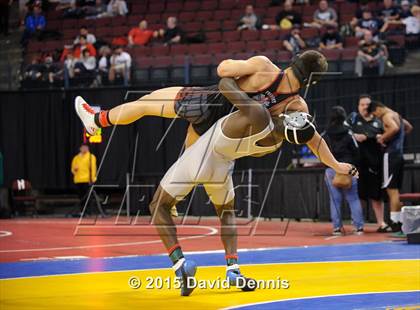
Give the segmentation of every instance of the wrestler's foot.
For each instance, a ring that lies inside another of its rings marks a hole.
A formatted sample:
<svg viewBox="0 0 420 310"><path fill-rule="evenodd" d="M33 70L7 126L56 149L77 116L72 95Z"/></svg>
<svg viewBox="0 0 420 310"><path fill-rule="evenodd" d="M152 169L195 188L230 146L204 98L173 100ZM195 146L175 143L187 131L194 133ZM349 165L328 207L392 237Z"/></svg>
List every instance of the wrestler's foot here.
<svg viewBox="0 0 420 310"><path fill-rule="evenodd" d="M243 291L254 291L256 288L256 281L253 279L244 277L240 272L239 267L238 265L227 266L226 278L229 280L229 284L233 286L238 286Z"/></svg>
<svg viewBox="0 0 420 310"><path fill-rule="evenodd" d="M195 286L191 287L188 286L188 278L194 277L195 276L197 267L195 262L191 260L185 260L185 258L182 258L172 267L175 271L176 276L180 279L181 283L181 296L189 296L192 292L194 290Z"/></svg>
<svg viewBox="0 0 420 310"><path fill-rule="evenodd" d="M86 130L90 135L94 135L99 128L95 123L94 119L95 115L95 112L80 95L75 98L75 108L76 112L81 120Z"/></svg>

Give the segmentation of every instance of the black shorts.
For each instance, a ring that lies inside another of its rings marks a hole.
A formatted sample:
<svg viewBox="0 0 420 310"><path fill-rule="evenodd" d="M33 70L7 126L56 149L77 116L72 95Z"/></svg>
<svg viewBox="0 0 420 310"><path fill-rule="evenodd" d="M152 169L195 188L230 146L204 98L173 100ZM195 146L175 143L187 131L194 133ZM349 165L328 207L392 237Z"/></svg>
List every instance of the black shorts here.
<svg viewBox="0 0 420 310"><path fill-rule="evenodd" d="M175 100L175 111L178 117L182 118L191 123L197 134L201 135L207 131L218 120L224 116L232 112L235 108L219 91L217 85L206 87L186 87L181 89Z"/></svg>
<svg viewBox="0 0 420 310"><path fill-rule="evenodd" d="M383 181L382 188L397 189L401 189L402 185L404 169L404 160L402 154L396 153L385 153L383 159Z"/></svg>
<svg viewBox="0 0 420 310"><path fill-rule="evenodd" d="M371 199L376 200L382 200L383 196L382 183L382 174L381 167L375 167L361 166L359 170L358 191L360 199L366 201Z"/></svg>

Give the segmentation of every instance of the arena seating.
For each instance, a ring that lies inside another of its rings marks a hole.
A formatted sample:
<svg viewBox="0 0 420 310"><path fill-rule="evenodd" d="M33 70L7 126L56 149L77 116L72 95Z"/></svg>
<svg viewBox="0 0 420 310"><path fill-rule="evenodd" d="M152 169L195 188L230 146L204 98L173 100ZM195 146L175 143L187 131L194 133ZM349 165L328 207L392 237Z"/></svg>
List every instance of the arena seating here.
<svg viewBox="0 0 420 310"><path fill-rule="evenodd" d="M34 53L49 53L62 48L67 44L71 44L81 25L87 25L89 29L97 38L110 42L116 37L126 36L130 28L137 25L142 19L146 19L152 29L163 29L167 16L177 16L181 27L187 36L193 36L200 32L205 34L206 43L184 45L164 46L160 43L153 43L149 46L132 48L127 50L132 56L135 68L134 78L139 78L143 81L160 82L167 82L171 78L183 76L186 70L178 70L185 64L189 64L189 71L195 79L203 80L212 78L213 69L223 57L236 58L247 57L258 54L266 55L279 65L285 65L290 61L291 55L283 49L282 40L287 31L271 30L249 31L240 32L236 30L237 22L243 11L246 4L254 4L256 13L260 15L265 24L275 24L275 15L283 8L279 7L269 7L271 0L242 0L196 1L151 0L147 1L128 1L130 6L128 17L105 18L93 20L79 19L63 19L60 12L56 11L47 12L47 29L60 31L63 35L61 41L30 42L27 48L26 62L29 62ZM343 50L329 51L324 52L331 63L330 70L339 70L349 73L353 72L353 63L358 40L353 37L346 37ZM357 8L356 4L337 0L332 6L337 10L341 23L348 23ZM306 5L293 8L301 13L305 22L311 21L316 5ZM303 28L302 33L304 40L320 36L323 32L313 28ZM395 49L402 50L404 45L404 35L396 35L391 37L395 45ZM372 7L376 7L376 3L371 3Z"/></svg>

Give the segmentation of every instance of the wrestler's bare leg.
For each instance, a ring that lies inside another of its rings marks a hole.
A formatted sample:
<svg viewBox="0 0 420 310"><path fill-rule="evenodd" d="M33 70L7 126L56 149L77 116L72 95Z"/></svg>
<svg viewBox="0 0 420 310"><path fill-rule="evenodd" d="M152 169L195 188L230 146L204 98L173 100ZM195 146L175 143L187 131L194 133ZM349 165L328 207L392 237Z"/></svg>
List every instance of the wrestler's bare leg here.
<svg viewBox="0 0 420 310"><path fill-rule="evenodd" d="M145 116L158 116L168 118L175 118L177 117L174 106L176 97L178 93L183 87L170 87L157 90L134 101L119 105L109 111L109 120L114 125L124 125L129 124Z"/></svg>

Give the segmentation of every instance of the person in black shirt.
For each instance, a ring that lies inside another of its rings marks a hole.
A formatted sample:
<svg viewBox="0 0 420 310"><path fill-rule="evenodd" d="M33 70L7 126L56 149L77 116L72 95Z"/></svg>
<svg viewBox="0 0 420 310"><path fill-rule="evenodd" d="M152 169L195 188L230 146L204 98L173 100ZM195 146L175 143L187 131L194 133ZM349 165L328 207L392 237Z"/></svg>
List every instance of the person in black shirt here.
<svg viewBox="0 0 420 310"><path fill-rule="evenodd" d="M167 25L166 29L160 29L158 32L158 37L162 37L165 44L166 45L181 43L182 37L182 31L178 25L177 24L177 18L175 17L168 17L167 21Z"/></svg>
<svg viewBox="0 0 420 310"><path fill-rule="evenodd" d="M401 3L401 9L399 13L400 20L414 15L412 14L411 10L410 3L408 0L403 0Z"/></svg>
<svg viewBox="0 0 420 310"><path fill-rule="evenodd" d="M327 168L325 172L325 179L327 187L329 191L330 199L330 209L333 226L333 235L341 235L343 227L341 217L341 205L344 197L347 201L351 211L352 224L355 228L354 233L359 234L363 234L363 228L364 224L363 215L357 188L358 179L352 177L348 188L340 188L335 185L333 181L337 174L331 168ZM327 128L323 134L324 139L330 148L333 155L340 161L344 161L356 165L358 164L359 151L357 143L354 138L351 131L345 122L346 118L346 111L340 106L335 106L331 108L331 114Z"/></svg>
<svg viewBox="0 0 420 310"><path fill-rule="evenodd" d="M283 40L283 45L285 49L292 53L294 55L298 54L300 51L306 47L306 45L304 41L300 35L300 29L298 26L294 26L291 30L290 34L286 35Z"/></svg>
<svg viewBox="0 0 420 310"><path fill-rule="evenodd" d="M384 209L382 195L382 157L383 155L381 147L376 140L376 136L383 133L383 125L381 121L368 112L368 108L371 102L371 96L364 94L359 97L358 108L358 112L352 112L346 120L354 133L355 138L358 142L360 152L358 190L362 204L365 205L370 201L379 227L376 231L381 233L389 231L389 227L384 221Z"/></svg>
<svg viewBox="0 0 420 310"><path fill-rule="evenodd" d="M276 25L281 29L289 29L294 25L301 25L302 23L302 18L300 14L293 10L293 4L290 0L286 0L284 3L283 10L278 13L276 17Z"/></svg>
<svg viewBox="0 0 420 310"><path fill-rule="evenodd" d="M385 22L393 20L397 20L400 18L399 15L400 9L396 6L394 6L393 1L394 0L383 0L383 8L378 11L378 16Z"/></svg>
<svg viewBox="0 0 420 310"><path fill-rule="evenodd" d="M356 36L359 37L363 37L364 34L368 31L372 32L373 36L377 36L383 25L383 24L382 20L373 17L372 11L368 10L364 11L363 11L361 19L359 19L355 28Z"/></svg>
<svg viewBox="0 0 420 310"><path fill-rule="evenodd" d="M381 44L373 40L373 36L370 31L366 31L363 39L359 43L359 49L358 54L355 60L355 72L357 76L361 77L363 74L363 68L368 67L372 68L377 67L379 75L383 75L385 70L385 66L387 58L387 51L385 47Z"/></svg>
<svg viewBox="0 0 420 310"><path fill-rule="evenodd" d="M327 30L324 34L321 39L320 46L321 49L342 49L343 47L342 39L335 26L331 25L326 26Z"/></svg>

